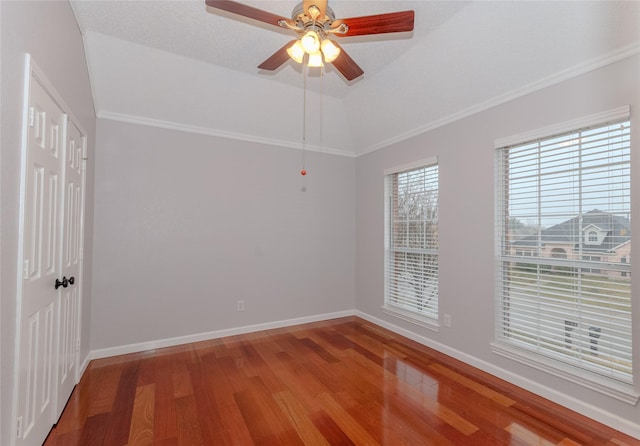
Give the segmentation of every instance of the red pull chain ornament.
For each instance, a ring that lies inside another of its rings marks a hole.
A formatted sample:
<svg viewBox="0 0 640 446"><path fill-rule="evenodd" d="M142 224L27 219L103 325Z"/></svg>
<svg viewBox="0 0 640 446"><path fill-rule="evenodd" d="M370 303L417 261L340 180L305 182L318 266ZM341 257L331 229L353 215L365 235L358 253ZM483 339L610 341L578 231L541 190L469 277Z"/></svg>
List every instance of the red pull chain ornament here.
<svg viewBox="0 0 640 446"><path fill-rule="evenodd" d="M302 169L300 172L301 175L304 176L308 173L307 172L305 169Z"/></svg>

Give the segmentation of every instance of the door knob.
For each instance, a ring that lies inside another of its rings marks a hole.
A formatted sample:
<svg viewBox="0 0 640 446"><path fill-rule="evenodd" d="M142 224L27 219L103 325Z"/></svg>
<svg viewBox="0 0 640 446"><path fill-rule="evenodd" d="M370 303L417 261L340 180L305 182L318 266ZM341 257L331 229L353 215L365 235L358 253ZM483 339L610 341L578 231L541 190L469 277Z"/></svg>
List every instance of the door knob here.
<svg viewBox="0 0 640 446"><path fill-rule="evenodd" d="M61 285L64 289L65 288L68 286L69 282L67 278L63 276L63 280L61 281L58 279L56 279L55 286L56 291Z"/></svg>

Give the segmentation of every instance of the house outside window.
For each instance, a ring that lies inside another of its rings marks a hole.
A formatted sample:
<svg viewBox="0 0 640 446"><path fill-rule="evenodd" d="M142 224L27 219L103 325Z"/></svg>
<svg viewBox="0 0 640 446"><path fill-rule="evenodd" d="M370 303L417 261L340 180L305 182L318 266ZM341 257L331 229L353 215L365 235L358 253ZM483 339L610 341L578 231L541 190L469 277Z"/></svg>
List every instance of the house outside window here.
<svg viewBox="0 0 640 446"><path fill-rule="evenodd" d="M573 130L542 135L533 140L501 144L497 141L497 283L496 342L492 345L495 352L573 381L631 401L633 378L632 356L630 255L631 229L630 196L630 125L627 109L613 111L609 120L593 122ZM511 229L515 222L533 229L515 234ZM534 254L524 260L521 254L527 249Z"/></svg>
<svg viewBox="0 0 640 446"><path fill-rule="evenodd" d="M437 328L438 316L438 186L439 180L437 159L432 159L385 172L385 215L385 294L383 310L394 315L430 328Z"/></svg>

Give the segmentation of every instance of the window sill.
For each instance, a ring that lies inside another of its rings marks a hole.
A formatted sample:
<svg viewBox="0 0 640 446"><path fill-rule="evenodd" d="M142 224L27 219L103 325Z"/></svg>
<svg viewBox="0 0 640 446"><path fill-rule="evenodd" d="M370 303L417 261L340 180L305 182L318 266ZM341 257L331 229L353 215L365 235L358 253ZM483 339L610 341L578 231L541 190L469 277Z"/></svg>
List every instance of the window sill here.
<svg viewBox="0 0 640 446"><path fill-rule="evenodd" d="M381 307L383 312L390 315L422 327L426 328L435 332L439 332L440 323L435 319L430 318L426 316L422 317L419 315L403 309L389 305L385 305Z"/></svg>
<svg viewBox="0 0 640 446"><path fill-rule="evenodd" d="M631 405L636 405L640 398L640 394L635 391L632 385L611 379L586 371L576 369L568 365L564 365L558 362L513 346L507 344L503 342L493 342L491 346L492 351L499 355L553 375L582 386Z"/></svg>

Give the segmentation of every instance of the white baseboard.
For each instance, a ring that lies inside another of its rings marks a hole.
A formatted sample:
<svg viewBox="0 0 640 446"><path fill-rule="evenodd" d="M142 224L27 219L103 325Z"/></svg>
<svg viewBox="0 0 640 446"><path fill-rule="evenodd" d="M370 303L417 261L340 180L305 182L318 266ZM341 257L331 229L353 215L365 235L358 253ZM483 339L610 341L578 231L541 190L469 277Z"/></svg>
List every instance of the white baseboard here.
<svg viewBox="0 0 640 446"><path fill-rule="evenodd" d="M279 321L258 324L228 329L219 330L177 337L125 345L95 350L91 351L89 360L97 359L173 346L225 337L271 329L280 328L333 319L355 315L355 310L346 310L338 312L322 314Z"/></svg>
<svg viewBox="0 0 640 446"><path fill-rule="evenodd" d="M541 396L583 415L633 437L640 439L640 424L619 417L607 411L528 379L463 352L457 350L428 338L366 313L354 309L337 312L232 328L184 336L101 349L91 351L80 367L80 377L87 368L90 360L150 350L230 336L327 320L351 316L356 316L392 331L454 358L522 388Z"/></svg>
<svg viewBox="0 0 640 446"><path fill-rule="evenodd" d="M91 356L91 352L88 352L83 361L82 361L78 370L77 377L77 382L81 381L80 380L80 377L82 377L87 369L90 362L92 358Z"/></svg>
<svg viewBox="0 0 640 446"><path fill-rule="evenodd" d="M640 439L640 424L619 417L607 411L528 379L475 357L442 344L366 313L359 311L355 311L355 315L363 319L380 326L461 361L551 401L635 438Z"/></svg>

